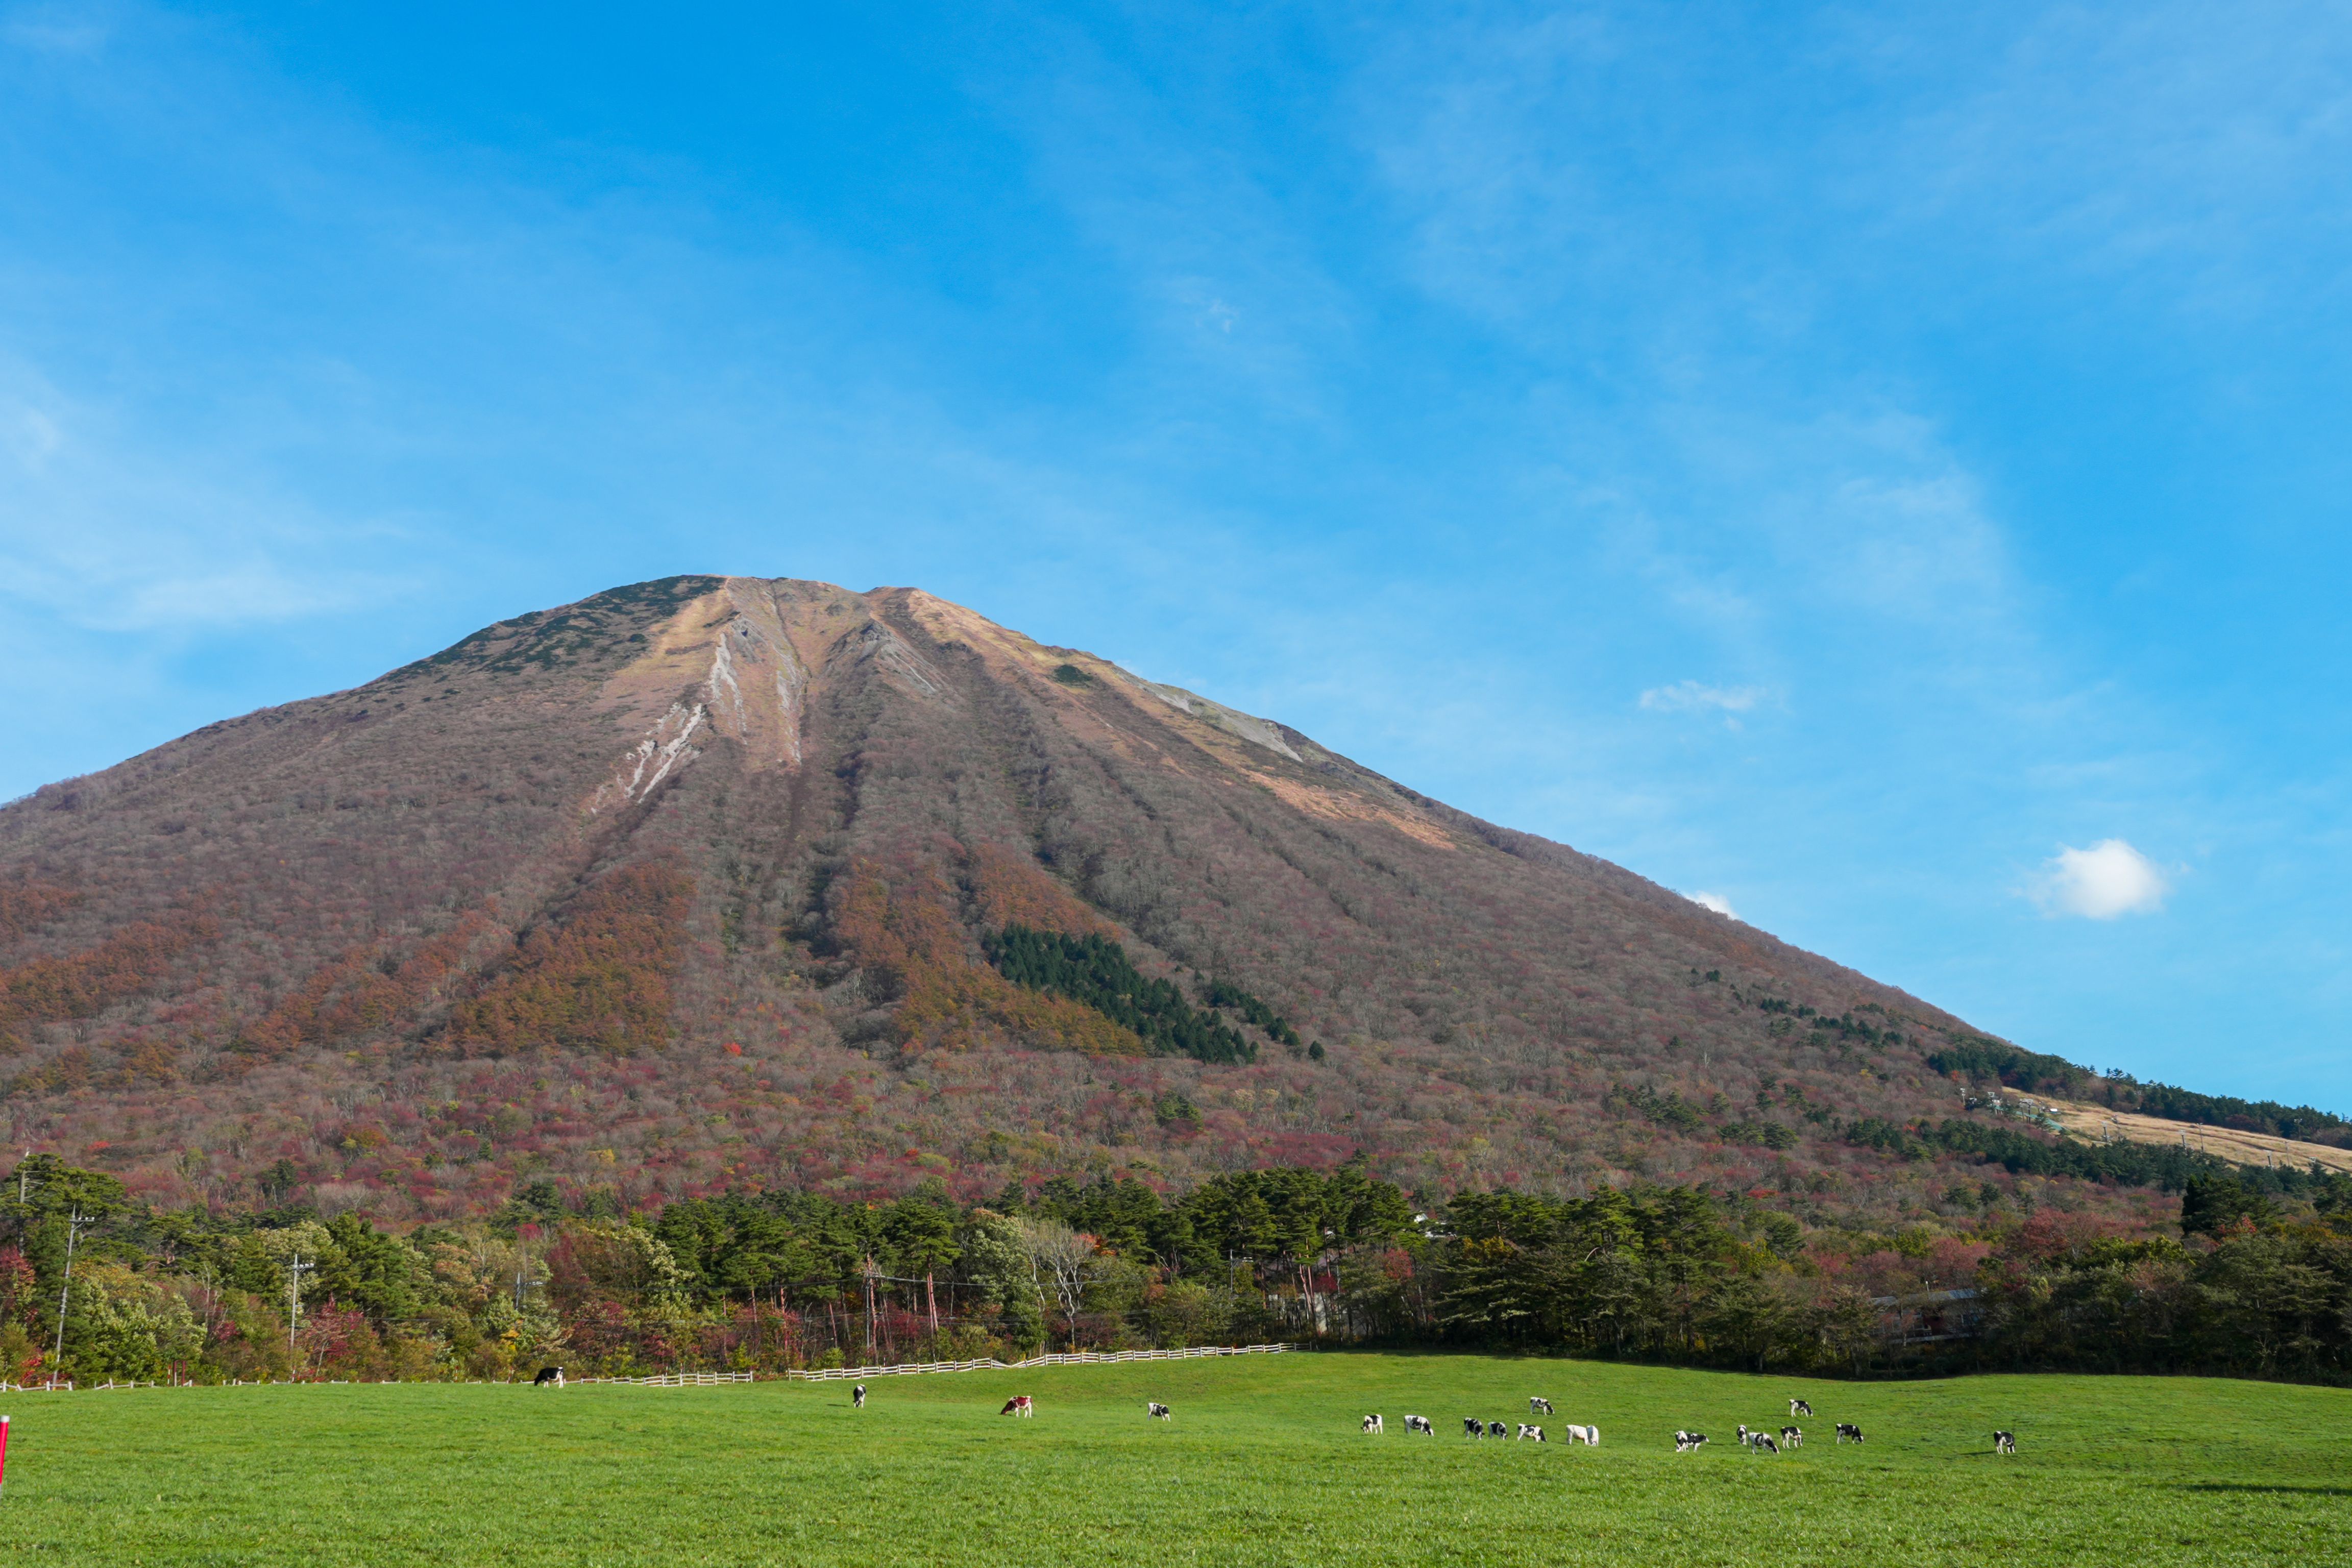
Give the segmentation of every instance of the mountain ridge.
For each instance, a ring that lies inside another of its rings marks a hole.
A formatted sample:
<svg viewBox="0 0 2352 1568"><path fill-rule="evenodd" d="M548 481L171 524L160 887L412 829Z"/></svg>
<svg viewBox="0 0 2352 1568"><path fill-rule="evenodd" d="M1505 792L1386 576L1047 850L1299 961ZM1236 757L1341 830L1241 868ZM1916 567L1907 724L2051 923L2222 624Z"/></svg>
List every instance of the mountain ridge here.
<svg viewBox="0 0 2352 1568"><path fill-rule="evenodd" d="M13 1137L107 1165L162 1201L240 1202L289 1190L397 1221L479 1212L525 1179L613 1188L625 1201L786 1177L891 1190L929 1173L974 1193L1026 1173L1127 1170L1160 1183L1278 1160L1327 1164L1357 1152L1407 1182L1539 1186L1697 1178L1822 1207L1938 1202L1924 1174L1834 1135L1853 1120L1919 1119L1958 1103L1929 1051L1978 1032L1948 1013L1567 846L1483 821L1380 775L1293 729L1016 632L920 590L700 574L634 584L500 622L361 686L213 723L96 774L47 785L0 810L0 1066ZM1225 1013L1259 1057L1240 1066L1101 1051L1100 1014L997 973L982 938L1007 924L1113 939L1194 1006L1222 983L1289 1020L1297 1047Z"/></svg>

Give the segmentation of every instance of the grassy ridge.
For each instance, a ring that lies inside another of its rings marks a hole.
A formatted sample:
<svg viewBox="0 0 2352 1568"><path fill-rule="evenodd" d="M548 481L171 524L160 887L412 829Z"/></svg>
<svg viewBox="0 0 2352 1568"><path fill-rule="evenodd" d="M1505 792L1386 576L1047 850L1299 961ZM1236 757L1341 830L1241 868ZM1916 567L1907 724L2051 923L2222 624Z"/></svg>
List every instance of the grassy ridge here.
<svg viewBox="0 0 2352 1568"><path fill-rule="evenodd" d="M2352 1473L2344 1461L2352 1393L2200 1380L1989 1377L1933 1384L1857 1385L1550 1361L1352 1355L1272 1358L878 1380L867 1410L852 1411L846 1384L775 1384L695 1390L382 1385L5 1396L17 1425L0 1519L0 1556L79 1563L2263 1563L2352 1560ZM1460 1416L1523 1417L1530 1392L1603 1430L1601 1449L1464 1440ZM1736 1422L1779 1426L1792 1392L1813 1400L1807 1447L1778 1460L1744 1455L1730 1440ZM1714 1451L1675 1457L1666 1436L1679 1424L1715 1435ZM1016 1390L1037 1396L1035 1420L999 1418L996 1405ZM2005 1461L1987 1452L1995 1425L2016 1429L2023 1453ZM1867 1447L1832 1447L1829 1427L1842 1418L1866 1428ZM1433 1439L1402 1433L1408 1410L1450 1426ZM1389 1436L1360 1436L1357 1418L1378 1408ZM1144 1418L1151 1396L1175 1406L1173 1424Z"/></svg>

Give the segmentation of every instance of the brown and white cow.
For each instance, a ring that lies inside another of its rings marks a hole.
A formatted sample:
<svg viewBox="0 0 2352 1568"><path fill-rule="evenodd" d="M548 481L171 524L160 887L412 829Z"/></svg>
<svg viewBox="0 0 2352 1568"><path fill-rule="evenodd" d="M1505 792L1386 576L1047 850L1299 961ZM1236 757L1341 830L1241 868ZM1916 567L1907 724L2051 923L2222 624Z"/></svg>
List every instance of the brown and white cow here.
<svg viewBox="0 0 2352 1568"><path fill-rule="evenodd" d="M1010 1397L1000 1411L1000 1415L1011 1415L1025 1417L1034 1416L1034 1406L1032 1395L1024 1394Z"/></svg>

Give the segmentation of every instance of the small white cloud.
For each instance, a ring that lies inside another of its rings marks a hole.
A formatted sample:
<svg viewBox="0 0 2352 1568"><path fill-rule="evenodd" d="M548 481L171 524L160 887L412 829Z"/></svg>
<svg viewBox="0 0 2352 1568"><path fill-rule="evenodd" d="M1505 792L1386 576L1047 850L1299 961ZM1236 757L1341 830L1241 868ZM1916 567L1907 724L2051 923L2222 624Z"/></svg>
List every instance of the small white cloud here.
<svg viewBox="0 0 2352 1568"><path fill-rule="evenodd" d="M1640 706L1644 710L1672 712L1717 710L1731 713L1751 710L1766 694L1763 689L1752 687L1715 688L1690 679L1672 685L1644 690L1640 696Z"/></svg>
<svg viewBox="0 0 2352 1568"><path fill-rule="evenodd" d="M2048 915L2070 915L2096 920L2110 920L2126 914L2158 910L2169 889L2166 877L2158 866L2127 842L2111 837L2083 849L2062 846L2059 853L2049 860L2028 892Z"/></svg>
<svg viewBox="0 0 2352 1568"><path fill-rule="evenodd" d="M1693 891L1682 895L1689 900L1715 912L1734 920L1739 919L1728 900L1720 894L1707 891Z"/></svg>

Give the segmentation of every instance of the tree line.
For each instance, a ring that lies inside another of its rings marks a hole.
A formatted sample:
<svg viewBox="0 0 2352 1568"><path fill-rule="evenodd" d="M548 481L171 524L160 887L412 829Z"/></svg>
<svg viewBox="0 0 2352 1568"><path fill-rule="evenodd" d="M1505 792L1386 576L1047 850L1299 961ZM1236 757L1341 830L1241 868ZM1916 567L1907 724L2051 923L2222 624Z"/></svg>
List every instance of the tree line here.
<svg viewBox="0 0 2352 1568"><path fill-rule="evenodd" d="M299 1207L230 1215L137 1205L113 1178L35 1155L0 1184L0 1368L8 1379L508 1378L553 1362L580 1373L853 1364L1280 1339L1310 1343L1505 1349L1696 1365L1873 1376L1999 1367L2212 1373L2340 1383L2352 1377L2352 1179L2326 1176L2290 1194L2221 1172L2189 1176L2177 1226L2132 1232L2078 1205L2029 1205L1987 1183L1977 1225L1962 1231L1924 1222L1890 1234L1814 1228L1742 1195L1677 1184L1561 1195L1484 1190L1426 1205L1353 1162L1328 1172L1290 1167L1232 1173L1171 1194L1128 1175L1014 1184L980 1202L956 1203L936 1178L891 1201L852 1202L817 1192L727 1192L625 1215L609 1194L567 1194L549 1182L527 1186L488 1220L387 1234L356 1213L325 1216Z"/></svg>

